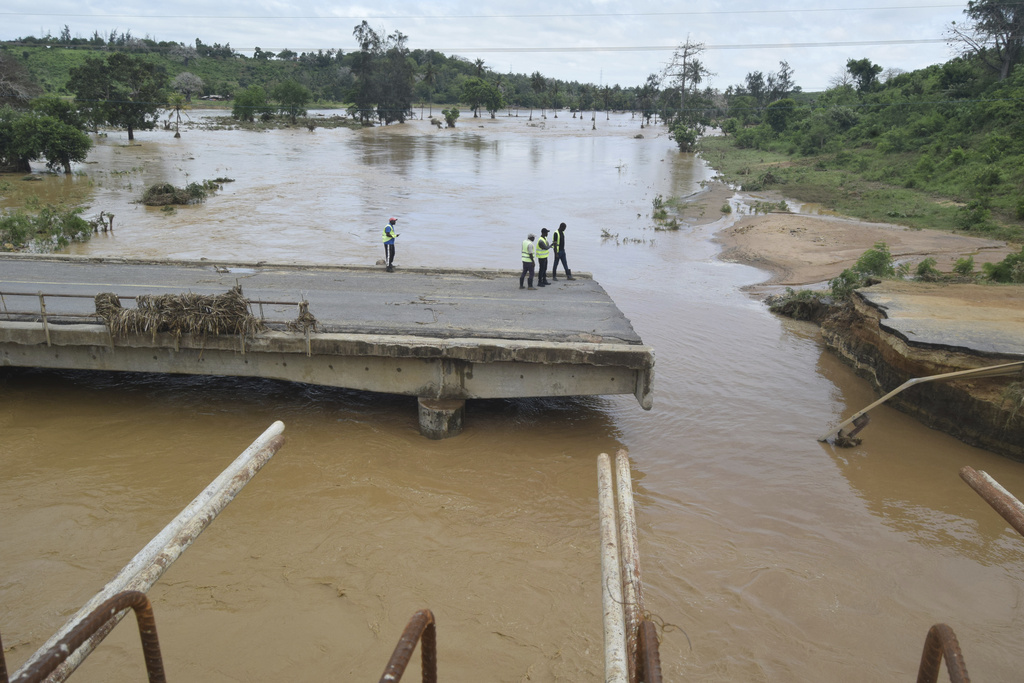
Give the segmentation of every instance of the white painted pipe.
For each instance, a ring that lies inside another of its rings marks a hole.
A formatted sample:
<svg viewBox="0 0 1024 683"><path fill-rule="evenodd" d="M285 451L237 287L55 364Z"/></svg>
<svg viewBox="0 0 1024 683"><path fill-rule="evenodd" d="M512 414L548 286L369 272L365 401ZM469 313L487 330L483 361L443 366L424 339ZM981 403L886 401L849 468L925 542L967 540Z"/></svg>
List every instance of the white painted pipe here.
<svg viewBox="0 0 1024 683"><path fill-rule="evenodd" d="M608 454L602 453L598 457L599 509L601 541L602 597L604 626L605 678L606 683L628 683L622 588L619 567L619 558L611 463Z"/></svg>
<svg viewBox="0 0 1024 683"><path fill-rule="evenodd" d="M20 668L10 682L15 683L28 668L43 656L101 603L126 589L147 592L172 563L179 557L274 454L283 442L277 438L284 430L284 424L277 420L241 454L132 559L109 583L77 612ZM47 680L53 682L65 680L125 614L126 609L109 621L106 628L87 641L60 666Z"/></svg>
<svg viewBox="0 0 1024 683"><path fill-rule="evenodd" d="M626 449L620 449L616 455L616 481L621 568L624 600L625 631L628 669L630 683L636 683L637 679L636 665L638 649L639 627L644 613L637 531L629 458Z"/></svg>

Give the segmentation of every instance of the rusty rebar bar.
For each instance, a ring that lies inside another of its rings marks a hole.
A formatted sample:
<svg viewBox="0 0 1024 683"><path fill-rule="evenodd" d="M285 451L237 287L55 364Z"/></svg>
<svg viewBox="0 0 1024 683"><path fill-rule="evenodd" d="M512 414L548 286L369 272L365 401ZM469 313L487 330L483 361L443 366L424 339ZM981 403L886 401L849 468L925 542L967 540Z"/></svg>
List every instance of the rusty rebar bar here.
<svg viewBox="0 0 1024 683"><path fill-rule="evenodd" d="M423 683L437 683L436 630L434 616L428 608L415 613L408 623L380 679L380 683L396 683L401 680L410 661L418 641L422 640L421 657L422 679Z"/></svg>
<svg viewBox="0 0 1024 683"><path fill-rule="evenodd" d="M19 673L11 683L38 683L44 680L84 643L97 633L121 611L130 608L135 611L149 683L162 683L166 681L152 606L145 593L138 591L126 591L117 594L102 603L31 666Z"/></svg>
<svg viewBox="0 0 1024 683"><path fill-rule="evenodd" d="M1020 534L1024 537L1024 505L1015 497L984 471L977 471L968 465L960 469L960 477L970 486Z"/></svg>
<svg viewBox="0 0 1024 683"><path fill-rule="evenodd" d="M660 659L659 643L655 624L648 620L643 620L639 626L637 671L638 679L646 683L662 683L662 675Z"/></svg>
<svg viewBox="0 0 1024 683"><path fill-rule="evenodd" d="M946 660L947 670L951 683L970 683L969 676L962 656L957 638L952 628L945 624L941 623L932 626L927 635L923 650L916 683L936 683L943 658Z"/></svg>
<svg viewBox="0 0 1024 683"><path fill-rule="evenodd" d="M4 652L3 648L2 639L0 639L0 683L9 683L8 671L7 670L6 663L3 652Z"/></svg>

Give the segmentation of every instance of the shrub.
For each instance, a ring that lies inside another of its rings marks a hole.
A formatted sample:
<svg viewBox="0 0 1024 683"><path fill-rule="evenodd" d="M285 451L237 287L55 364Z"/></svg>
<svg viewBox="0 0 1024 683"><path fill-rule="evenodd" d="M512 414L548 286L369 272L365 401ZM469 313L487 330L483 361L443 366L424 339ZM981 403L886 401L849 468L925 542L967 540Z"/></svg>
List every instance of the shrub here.
<svg viewBox="0 0 1024 683"><path fill-rule="evenodd" d="M187 205L204 202L209 194L220 188L219 184L214 181L206 180L201 183L193 182L182 188L175 187L169 183L158 183L151 186L144 192L141 202L148 206Z"/></svg>
<svg viewBox="0 0 1024 683"><path fill-rule="evenodd" d="M449 128L455 127L456 120L459 118L460 114L459 110L455 107L442 110L442 114L446 122L446 126Z"/></svg>
<svg viewBox="0 0 1024 683"><path fill-rule="evenodd" d="M895 270L892 257L886 242L878 242L870 249L864 252L853 267L854 271L862 275L873 275L879 277L891 277L895 275Z"/></svg>
<svg viewBox="0 0 1024 683"><path fill-rule="evenodd" d="M698 128L688 126L684 123L679 123L674 126L670 132L670 136L677 144L681 152L693 152L700 133Z"/></svg>
<svg viewBox="0 0 1024 683"><path fill-rule="evenodd" d="M983 264L983 269L985 273L986 277L994 281L1008 283L1012 282L1017 283L1024 283L1024 246L1020 252L1010 254L1002 261L994 264L988 263Z"/></svg>
<svg viewBox="0 0 1024 683"><path fill-rule="evenodd" d="M973 275L975 266L973 256L968 256L968 257L957 259L953 268L954 272L960 275L966 276Z"/></svg>
<svg viewBox="0 0 1024 683"><path fill-rule="evenodd" d="M92 227L85 219L81 218L82 208L68 208L46 205L38 210L35 216L20 210L0 215L0 251L10 251L26 249L31 251L46 252L67 246L72 241L87 241L92 236Z"/></svg>
<svg viewBox="0 0 1024 683"><path fill-rule="evenodd" d="M991 213L985 201L976 199L970 201L967 205L959 208L954 218L954 224L959 228L967 231L976 230L984 230L987 225Z"/></svg>
<svg viewBox="0 0 1024 683"><path fill-rule="evenodd" d="M839 299L845 299L850 297L855 289L863 285L863 279L862 275L852 269L846 269L838 276L829 281L830 290L834 298Z"/></svg>
<svg viewBox="0 0 1024 683"><path fill-rule="evenodd" d="M929 281L937 281L942 279L942 273L935 268L937 261L933 257L928 257L921 261L916 267L915 274L918 279Z"/></svg>

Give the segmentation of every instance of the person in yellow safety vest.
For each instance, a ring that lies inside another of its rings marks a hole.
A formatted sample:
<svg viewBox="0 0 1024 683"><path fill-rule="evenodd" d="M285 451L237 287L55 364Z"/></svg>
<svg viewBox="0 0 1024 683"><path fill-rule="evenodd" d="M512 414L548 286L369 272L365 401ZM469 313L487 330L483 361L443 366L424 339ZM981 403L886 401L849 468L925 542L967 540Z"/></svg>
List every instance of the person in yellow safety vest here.
<svg viewBox="0 0 1024 683"><path fill-rule="evenodd" d="M382 238L384 245L386 271L391 273L394 269L393 264L395 253L395 240L398 235L395 228L398 218L391 217L388 222L383 231Z"/></svg>
<svg viewBox="0 0 1024 683"><path fill-rule="evenodd" d="M553 246L554 254L552 268L552 281L557 281L557 272L559 261L561 261L566 275L565 279L570 280L574 280L571 274L571 270L568 268L565 255L565 234L566 224L562 222L553 237Z"/></svg>
<svg viewBox="0 0 1024 683"><path fill-rule="evenodd" d="M533 286L534 268L534 256L536 251L534 243L535 235L530 233L527 238L522 244L522 273L520 279L520 289L524 289L523 280L528 277L528 289L533 290L537 289Z"/></svg>
<svg viewBox="0 0 1024 683"><path fill-rule="evenodd" d="M538 287L548 286L550 284L547 279L547 266L549 251L549 244L547 238L549 231L546 227L541 230L541 237L537 240L536 247L536 255L538 263Z"/></svg>

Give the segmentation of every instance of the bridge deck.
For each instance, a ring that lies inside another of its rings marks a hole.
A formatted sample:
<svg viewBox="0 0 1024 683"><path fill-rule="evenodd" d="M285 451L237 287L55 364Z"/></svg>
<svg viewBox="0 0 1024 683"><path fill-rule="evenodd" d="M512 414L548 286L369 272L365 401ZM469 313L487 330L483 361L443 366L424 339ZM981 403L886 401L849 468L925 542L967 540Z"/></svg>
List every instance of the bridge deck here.
<svg viewBox="0 0 1024 683"><path fill-rule="evenodd" d="M547 341L642 344L641 339L599 283L583 272L575 274L575 281L560 280L552 286L531 291L518 289L518 272L489 270L400 269L388 274L381 268L187 262L154 262L66 257L13 257L0 256L0 292L43 292L49 294L88 294L111 292L124 296L189 292L217 295L240 283L247 298L271 301L310 301L310 310L326 332ZM68 311L91 312L91 301L62 302ZM8 298L6 307L19 310L33 303ZM48 302L49 314L60 314L55 302ZM277 309L283 316L294 315L294 310Z"/></svg>
<svg viewBox="0 0 1024 683"><path fill-rule="evenodd" d="M373 268L197 262L150 262L72 257L0 257L0 366L13 366L193 374L256 376L420 397L421 429L431 415L448 416L451 404L474 398L633 394L645 410L652 406L654 356L600 285L587 274L534 291L518 289L518 272L494 270L469 271L410 269L387 273ZM320 328L310 335L287 330L282 326L245 339L232 335L205 336L164 333L115 337L95 318L73 318L94 313L93 295L108 292L124 297L173 293L221 294L239 283L246 298L255 303L254 312L270 320L294 320L298 312L294 303L305 299ZM42 320L37 292L45 294L46 320Z"/></svg>

